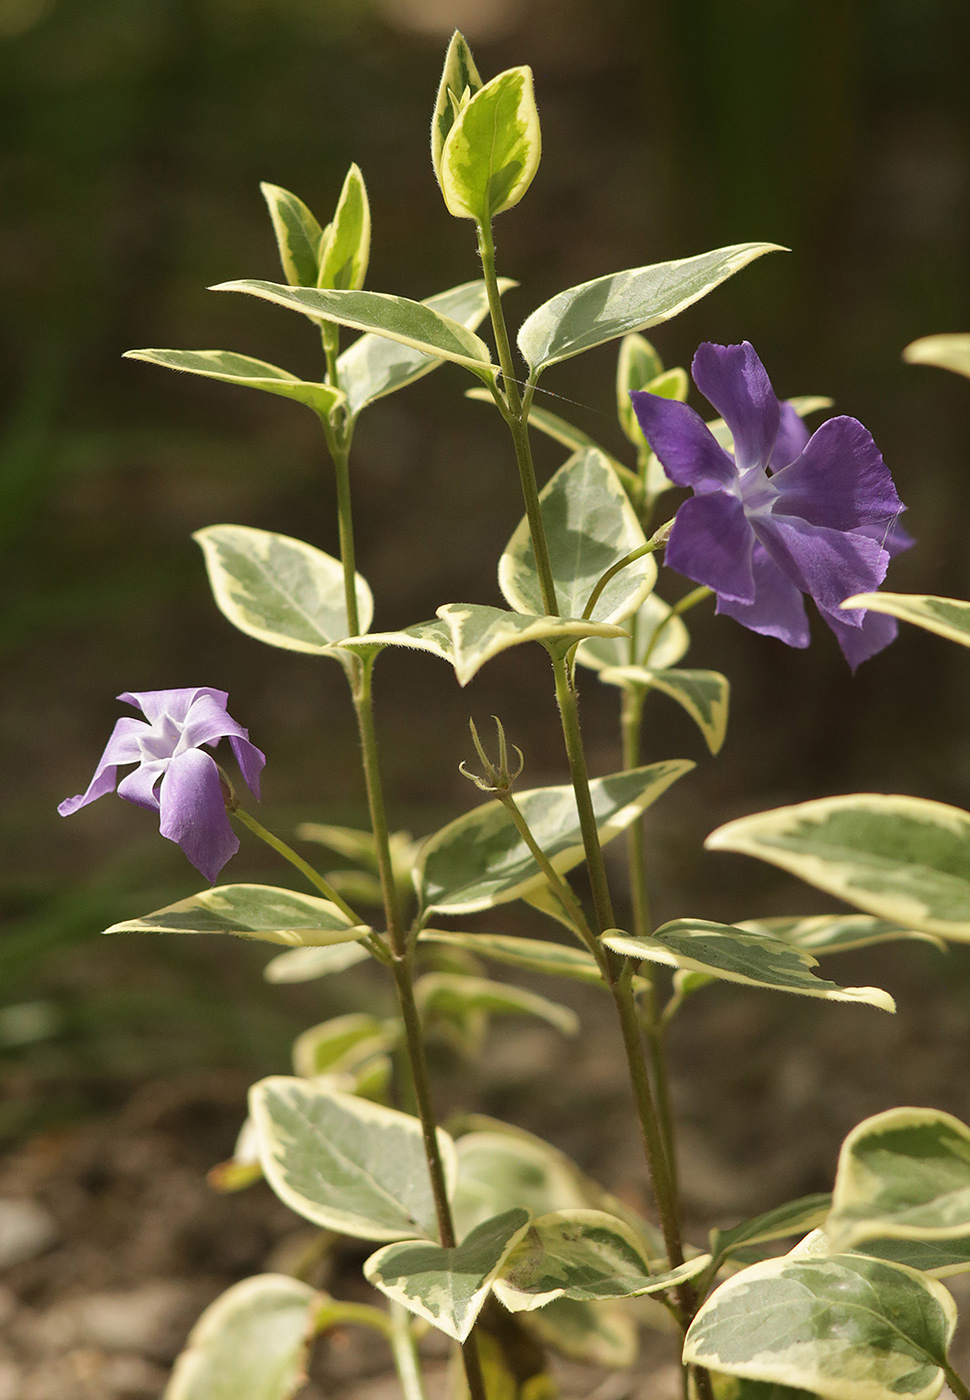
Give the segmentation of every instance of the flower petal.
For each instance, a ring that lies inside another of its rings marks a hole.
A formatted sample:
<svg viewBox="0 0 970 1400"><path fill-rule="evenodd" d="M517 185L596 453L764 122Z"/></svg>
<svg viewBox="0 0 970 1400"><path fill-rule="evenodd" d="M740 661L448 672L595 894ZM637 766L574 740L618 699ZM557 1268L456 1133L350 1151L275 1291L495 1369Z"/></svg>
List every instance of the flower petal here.
<svg viewBox="0 0 970 1400"><path fill-rule="evenodd" d="M873 591L883 582L889 561L889 554L877 542L861 532L847 532L815 526L801 519L774 514L757 520L756 530L759 538L778 565L799 588L810 595L822 609L836 610L842 600L856 593ZM841 611L840 617L848 626L860 627L865 610Z"/></svg>
<svg viewBox="0 0 970 1400"><path fill-rule="evenodd" d="M214 882L220 870L239 847L239 840L233 831L227 814L217 767L213 757L196 749L191 749L171 759L163 778L160 791L160 833L178 843L187 857L210 882Z"/></svg>
<svg viewBox="0 0 970 1400"><path fill-rule="evenodd" d="M140 761L141 753L138 743L138 734L149 732L149 726L142 721L129 717L123 717L116 722L91 781L86 791L59 804L58 811L62 816L70 815L114 789L117 781L117 769L120 765Z"/></svg>
<svg viewBox="0 0 970 1400"><path fill-rule="evenodd" d="M780 494L776 512L789 516L798 516L812 524L845 531L872 524L889 528L904 508L880 453L867 429L855 419L842 416L829 419L818 428L798 457L773 475L772 483Z"/></svg>
<svg viewBox="0 0 970 1400"><path fill-rule="evenodd" d="M803 420L789 401L783 401L779 403L780 413L780 424L769 464L774 473L794 461L803 451L811 436Z"/></svg>
<svg viewBox="0 0 970 1400"><path fill-rule="evenodd" d="M666 548L665 562L678 572L713 589L720 597L749 604L755 600L755 584L752 572L751 553L756 538L739 500L725 492L712 492L687 499L678 509Z"/></svg>
<svg viewBox="0 0 970 1400"><path fill-rule="evenodd" d="M150 810L159 810L159 800L155 790L169 763L169 758L144 761L135 769L124 777L118 785L118 795L122 798Z"/></svg>
<svg viewBox="0 0 970 1400"><path fill-rule="evenodd" d="M671 481L680 486L691 487L700 492L708 492L733 485L737 479L737 470L731 457L718 444L696 411L684 403L641 391L631 391L630 396L640 427Z"/></svg>
<svg viewBox="0 0 970 1400"><path fill-rule="evenodd" d="M211 688L192 687L144 692L125 692L116 698L142 710L149 722L154 724L167 715L179 724L183 723L193 702L200 696L211 696L225 708L229 693Z"/></svg>
<svg viewBox="0 0 970 1400"><path fill-rule="evenodd" d="M820 614L834 633L853 673L861 663L881 650L894 640L898 632L898 624L895 618L869 610L865 611L861 624L857 626L846 625L846 613L820 608Z"/></svg>
<svg viewBox="0 0 970 1400"><path fill-rule="evenodd" d="M767 467L775 445L780 423L779 404L763 365L750 343L746 341L739 345L722 346L711 343L700 344L692 362L691 373L697 387L718 411L730 430L734 441L734 453L738 468L742 471L754 465Z"/></svg>
<svg viewBox="0 0 970 1400"><path fill-rule="evenodd" d="M731 617L752 631L777 638L794 648L806 648L810 641L810 630L802 593L786 576L774 562L760 543L756 543L751 554L755 589L754 602L745 603L719 598L716 611Z"/></svg>
<svg viewBox="0 0 970 1400"><path fill-rule="evenodd" d="M255 798L260 799L260 775L266 761L265 756L248 738L248 731L243 731L243 737L230 736L229 741L243 778Z"/></svg>

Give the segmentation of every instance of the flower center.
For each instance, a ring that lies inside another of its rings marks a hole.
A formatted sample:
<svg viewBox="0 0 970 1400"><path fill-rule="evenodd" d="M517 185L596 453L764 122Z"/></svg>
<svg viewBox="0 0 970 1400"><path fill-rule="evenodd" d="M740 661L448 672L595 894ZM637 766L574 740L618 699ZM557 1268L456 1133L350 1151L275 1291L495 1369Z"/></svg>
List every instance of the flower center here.
<svg viewBox="0 0 970 1400"><path fill-rule="evenodd" d="M741 502L747 515L766 515L770 513L779 495L777 488L773 485L762 465L754 465L739 474L739 491Z"/></svg>
<svg viewBox="0 0 970 1400"><path fill-rule="evenodd" d="M174 755L183 734L178 724L168 713L164 713L153 725L148 735L139 735L138 742L143 761L157 761L163 759L169 759Z"/></svg>

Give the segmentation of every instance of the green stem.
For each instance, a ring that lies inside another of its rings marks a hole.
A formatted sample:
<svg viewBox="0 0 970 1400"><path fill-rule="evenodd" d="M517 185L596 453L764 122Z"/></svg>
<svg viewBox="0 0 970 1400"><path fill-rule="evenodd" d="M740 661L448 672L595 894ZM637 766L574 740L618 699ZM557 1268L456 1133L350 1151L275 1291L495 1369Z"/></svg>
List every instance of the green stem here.
<svg viewBox="0 0 970 1400"><path fill-rule="evenodd" d="M411 1325L411 1314L399 1303L393 1300L390 1304L390 1339L396 1368L404 1400L426 1400L416 1345Z"/></svg>
<svg viewBox="0 0 970 1400"><path fill-rule="evenodd" d="M666 525L643 545L632 551L608 569L597 582L589 597L582 616L585 621L591 619L596 605L605 588L615 575L645 555L656 552L666 544L669 532Z"/></svg>
<svg viewBox="0 0 970 1400"><path fill-rule="evenodd" d="M496 273L491 223L478 224L478 244L489 303L492 326L498 352L508 409L507 420L512 434L544 611L549 616L559 616L555 586L545 532L528 430L528 410L519 391ZM526 391L527 403L531 403L531 383Z"/></svg>
<svg viewBox="0 0 970 1400"><path fill-rule="evenodd" d="M302 873L312 885L330 901L336 905L355 926L363 925L367 922L360 917L342 897L312 866L288 845L262 825L258 820L238 805L231 814L237 818L253 833Z"/></svg>
<svg viewBox="0 0 970 1400"><path fill-rule="evenodd" d="M374 838L389 941L395 957L402 957L406 949L406 938L401 916L400 901L390 849L390 841L374 718L372 686L373 668L377 653L373 652L363 658L352 688L352 694L361 745L362 762L371 826Z"/></svg>
<svg viewBox="0 0 970 1400"><path fill-rule="evenodd" d="M970 1388L947 1362L943 1367L948 1386L957 1400L970 1400Z"/></svg>
<svg viewBox="0 0 970 1400"><path fill-rule="evenodd" d="M349 636L357 636L360 632L360 627L356 589L356 571L349 470L349 443L341 441L331 453L335 470L337 497L339 538L341 559L343 567L345 603Z"/></svg>

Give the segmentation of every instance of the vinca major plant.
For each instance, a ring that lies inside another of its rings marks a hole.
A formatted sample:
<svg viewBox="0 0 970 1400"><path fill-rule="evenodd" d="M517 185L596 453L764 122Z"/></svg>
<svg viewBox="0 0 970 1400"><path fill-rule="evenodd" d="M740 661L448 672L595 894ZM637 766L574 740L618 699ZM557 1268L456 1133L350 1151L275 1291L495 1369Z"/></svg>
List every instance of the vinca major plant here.
<svg viewBox="0 0 970 1400"><path fill-rule="evenodd" d="M301 1389L313 1341L338 1325L371 1328L388 1341L406 1400L425 1396L419 1340L432 1327L454 1342L453 1393L481 1400L551 1396L548 1351L620 1369L635 1361L633 1298L649 1297L669 1314L679 1335L686 1391L703 1399L786 1400L804 1393L840 1400L931 1400L944 1386L970 1400L948 1357L956 1307L941 1278L970 1269L970 1128L941 1111L899 1107L862 1122L842 1145L833 1192L790 1201L696 1243L684 1237L665 1042L668 1025L686 999L716 980L893 1011L879 988L841 986L816 970L827 953L911 936L970 941L970 813L913 798L872 795L829 798L743 818L715 831L707 844L774 862L861 911L730 925L688 917L652 926L640 820L694 765L675 758L643 764L639 722L652 691L681 705L716 755L725 737L730 684L716 671L684 667L687 613L713 595L726 619L800 648L809 644L805 597L813 599L853 669L893 640L900 617L970 646L970 603L880 592L892 555L913 543L898 521L903 508L873 437L853 417L830 417L812 434L802 420L830 403L810 396L780 402L753 347L701 344L693 361L694 383L720 416L706 423L687 403L687 372L665 367L644 335L777 247L756 241L597 278L554 295L509 337L493 243L493 220L525 197L540 161L540 129L529 68L513 68L483 83L464 38L453 36L432 117L432 163L448 212L474 225L481 276L418 302L365 288L371 223L363 175L353 165L325 227L295 194L263 186L286 281L235 280L219 288L285 307L309 320L322 342L316 382L234 351L138 349L132 358L289 398L315 413L335 475L341 557L263 529L216 523L197 533L216 603L229 622L258 642L341 666L359 727L368 830L308 823L291 839L338 853L357 871L328 875L249 811L265 758L227 708L226 692L205 687L121 695L145 716L118 719L86 792L61 804L64 816L111 792L148 810L211 883L238 849L240 828L265 843L300 876L296 887L224 883L112 930L230 934L281 946L266 970L270 981L312 981L374 959L395 992L397 1014L348 1013L307 1030L294 1045L293 1072L255 1083L234 1156L213 1174L221 1189L240 1189L260 1177L327 1242L337 1235L368 1242L372 1302L340 1300L288 1274L262 1274L234 1285L202 1314L172 1375L167 1400L287 1400ZM399 631L373 631L374 601L356 560L351 451L359 415L448 360L472 376L469 397L493 406L507 427L525 509L498 564L504 606L454 601ZM425 1039L437 1025L473 1054L489 1017L519 1013L573 1033L577 1016L562 1004L486 974L490 964L588 984L612 1003L654 1210L642 1219L540 1138L495 1120L467 1119L451 1134L438 1123ZM467 686L494 655L523 644L545 648L562 725L563 783L524 787L525 759L499 719L493 735L473 729L461 769L475 786L467 811L419 843L390 827L372 689L393 683L395 649L416 648ZM540 376L561 361L618 340L617 408L632 454L624 463L534 400ZM579 686L595 678L618 692L623 762L619 772L590 775L580 724ZM969 369L968 338L934 337L911 348L910 358ZM501 933L501 905L522 900L547 924L545 938ZM530 449L533 430L563 446L565 461L540 491ZM602 848L623 835L629 888L611 889ZM695 585L668 603L657 593L658 559ZM227 738L242 780L235 784L212 752ZM659 506L674 485L693 492L668 519ZM493 910L493 930L463 932L465 915ZM488 317L493 349L478 331Z"/></svg>

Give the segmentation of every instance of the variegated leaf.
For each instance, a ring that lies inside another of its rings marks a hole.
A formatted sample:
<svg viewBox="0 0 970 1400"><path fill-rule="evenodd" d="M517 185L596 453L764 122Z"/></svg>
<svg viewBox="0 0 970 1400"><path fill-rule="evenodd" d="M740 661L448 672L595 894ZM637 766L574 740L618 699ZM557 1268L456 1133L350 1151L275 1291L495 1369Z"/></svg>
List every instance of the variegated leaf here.
<svg viewBox="0 0 970 1400"><path fill-rule="evenodd" d="M418 1236L436 1238L436 1215L424 1150L421 1123L417 1118L304 1079L278 1076L259 1081L250 1091L250 1112L257 1129L263 1172L280 1199L298 1214L319 1225L358 1238L382 1241ZM437 1130L438 1144L450 1188L455 1176L454 1143L441 1129Z"/></svg>
<svg viewBox="0 0 970 1400"><path fill-rule="evenodd" d="M660 691L676 701L697 724L711 753L716 754L724 743L727 727L730 684L726 677L716 671L668 669L658 670L636 666L623 666L601 670L600 679L607 683Z"/></svg>
<svg viewBox="0 0 970 1400"><path fill-rule="evenodd" d="M690 258L622 271L581 284L562 292L533 312L518 330L518 345L535 378L546 367L610 340L669 320L755 259L771 251L784 251L778 244L750 243L730 246Z"/></svg>
<svg viewBox="0 0 970 1400"><path fill-rule="evenodd" d="M339 908L330 901L283 888L256 884L238 884L213 887L140 918L122 921L106 929L106 933L134 932L181 933L186 934L221 933L283 945L320 948L360 940L372 931L367 925L354 926Z"/></svg>
<svg viewBox="0 0 970 1400"><path fill-rule="evenodd" d="M903 359L910 363L931 365L951 370L970 378L970 334L962 333L947 333L933 335L921 338L908 345L903 352Z"/></svg>
<svg viewBox="0 0 970 1400"><path fill-rule="evenodd" d="M591 1303L559 1297L544 1308L518 1315L520 1322L545 1346L565 1357L590 1365L624 1371L633 1365L637 1355L637 1322L622 1302Z"/></svg>
<svg viewBox="0 0 970 1400"><path fill-rule="evenodd" d="M456 30L449 44L438 89L432 121L431 134L432 161L437 180L441 181L440 170L441 154L444 143L453 126L461 105L469 100L483 85L470 48L462 34Z"/></svg>
<svg viewBox="0 0 970 1400"><path fill-rule="evenodd" d="M538 168L541 152L541 136L530 67L517 67L501 73L474 93L460 110L446 136L436 166L445 204L452 216L470 218L483 225L519 202L526 192Z"/></svg>
<svg viewBox="0 0 970 1400"><path fill-rule="evenodd" d="M364 1013L350 1013L329 1020L302 1032L295 1040L291 1050L294 1072L298 1077L309 1078L326 1073L336 1073L356 1070L363 1062L393 1045L397 1037L395 1024Z"/></svg>
<svg viewBox="0 0 970 1400"><path fill-rule="evenodd" d="M803 1389L829 1400L934 1400L942 1386L947 1350L956 1322L956 1307L944 1286L910 1269L861 1256L844 1254L826 1258L786 1257L764 1261L742 1271L723 1283L700 1309L685 1338L684 1360L720 1372Z"/></svg>
<svg viewBox="0 0 970 1400"><path fill-rule="evenodd" d="M494 372L487 346L471 330L423 303L388 294L340 289L298 288L260 280L244 279L216 285L211 290L242 292L299 312L317 321L328 320L350 328L373 333L401 343L436 359L447 359L463 365L486 378Z"/></svg>
<svg viewBox="0 0 970 1400"><path fill-rule="evenodd" d="M847 1250L869 1239L945 1240L970 1235L970 1129L953 1116L930 1108L895 1108L864 1120L845 1139L840 1154L831 1212L824 1227L834 1250Z"/></svg>
<svg viewBox="0 0 970 1400"><path fill-rule="evenodd" d="M316 1314L326 1297L297 1279L277 1274L262 1274L238 1282L208 1306L194 1326L164 1393L164 1400L291 1400L305 1383L308 1353L316 1328Z"/></svg>
<svg viewBox="0 0 970 1400"><path fill-rule="evenodd" d="M707 848L747 853L780 867L870 913L900 925L961 941L970 940L970 814L960 809L920 798L878 794L861 794L812 801L742 818L720 828L707 837Z"/></svg>
<svg viewBox="0 0 970 1400"><path fill-rule="evenodd" d="M573 1035L579 1030L579 1018L573 1010L525 989L468 975L434 972L420 977L415 984L415 997L420 1010L469 1013L482 1012L491 1015L529 1015L545 1021L566 1035Z"/></svg>
<svg viewBox="0 0 970 1400"><path fill-rule="evenodd" d="M249 527L218 524L198 531L192 536L202 547L215 601L228 620L246 634L276 647L317 655L334 654L334 644L349 635L342 563L301 540ZM365 633L373 617L373 599L367 582L357 573L356 590L360 627Z"/></svg>
<svg viewBox="0 0 970 1400"><path fill-rule="evenodd" d="M464 1342L470 1333L501 1266L528 1226L529 1212L517 1208L486 1221L472 1230L460 1244L452 1248L411 1240L386 1246L371 1256L364 1264L364 1276L378 1289L459 1342Z"/></svg>
<svg viewBox="0 0 970 1400"><path fill-rule="evenodd" d="M653 936L635 937L617 930L604 933L603 943L622 954L753 986L839 1001L862 1002L890 1012L895 1011L895 1003L888 993L874 987L844 987L816 976L812 970L818 961L803 950L771 937L703 920L681 919L663 925Z"/></svg>
<svg viewBox="0 0 970 1400"><path fill-rule="evenodd" d="M356 164L352 164L345 179L333 219L319 247L319 267L316 285L324 289L342 289L357 291L363 287L369 259L371 228L369 204L362 175Z"/></svg>
<svg viewBox="0 0 970 1400"><path fill-rule="evenodd" d="M755 1216L727 1230L713 1229L710 1233L710 1251L717 1265L738 1250L800 1234L819 1227L825 1219L831 1207L831 1193L814 1193Z"/></svg>
<svg viewBox="0 0 970 1400"><path fill-rule="evenodd" d="M468 933L431 929L425 929L419 936L419 941L436 943L460 948L489 960L525 970L564 977L591 985L604 986L603 978L593 956L582 949L538 939L480 933Z"/></svg>
<svg viewBox="0 0 970 1400"><path fill-rule="evenodd" d="M299 947L278 955L265 966L263 974L267 981L279 984L304 982L340 972L367 960L371 955L360 942L323 947Z"/></svg>
<svg viewBox="0 0 970 1400"><path fill-rule="evenodd" d="M579 663L598 671L632 665L646 667L652 671L659 671L675 666L688 650L690 640L686 625L656 593L650 593L633 618L627 620L624 625L631 637L619 638L594 638L580 644L575 657Z"/></svg>
<svg viewBox="0 0 970 1400"><path fill-rule="evenodd" d="M197 350L138 349L126 352L124 357L240 386L258 389L302 403L324 417L328 417L335 407L345 399L342 391L324 383L306 382L276 366L248 356L220 350Z"/></svg>
<svg viewBox="0 0 970 1400"><path fill-rule="evenodd" d="M739 921L737 926L750 931L764 933L818 955L855 949L884 942L913 939L930 943L941 950L946 950L945 942L933 935L909 929L869 915L854 914L830 915L796 918L784 917Z"/></svg>
<svg viewBox="0 0 970 1400"><path fill-rule="evenodd" d="M316 286L319 272L319 251L323 231L318 221L302 200L284 189L264 181L260 187L267 204L274 227L284 273L290 285L312 287Z"/></svg>
<svg viewBox="0 0 970 1400"><path fill-rule="evenodd" d="M546 880L502 803L494 799L461 816L431 837L423 847L415 873L423 910L455 914L467 913L519 898ZM590 786L600 839L605 844L630 824L675 781L695 765L679 759L593 780ZM516 802L536 841L560 874L579 864L585 856L574 792L571 784L517 792Z"/></svg>
<svg viewBox="0 0 970 1400"><path fill-rule="evenodd" d="M440 366L445 361L439 356L430 356L407 344L375 334L364 334L339 355L337 363L337 379L347 398L347 412L354 419L366 405L409 385ZM484 281L478 280L457 286L423 300L422 305L474 331L488 312L488 299ZM512 279L500 278L498 284L500 294L517 285ZM482 390L485 400L493 402L490 391Z"/></svg>
<svg viewBox="0 0 970 1400"><path fill-rule="evenodd" d="M558 609L566 617L583 617L595 586L606 572L647 541L628 496L605 456L593 447L576 453L556 472L539 496ZM505 549L499 565L499 584L507 602L521 614L542 614L544 610L528 518L523 518ZM649 553L619 571L604 588L591 614L596 621L618 624L635 613L656 582L657 567Z"/></svg>
<svg viewBox="0 0 970 1400"><path fill-rule="evenodd" d="M699 1255L674 1271L652 1271L640 1236L618 1218L600 1210L572 1209L547 1213L533 1220L521 1240L506 1258L493 1287L497 1297L510 1311L519 1312L540 1308L559 1297L592 1302L648 1294L672 1289L703 1271L711 1261L709 1255Z"/></svg>
<svg viewBox="0 0 970 1400"><path fill-rule="evenodd" d="M855 595L840 605L844 608L861 607L879 613L886 614L921 627L925 630L965 646L970 646L970 602L931 595L912 595L875 592Z"/></svg>

